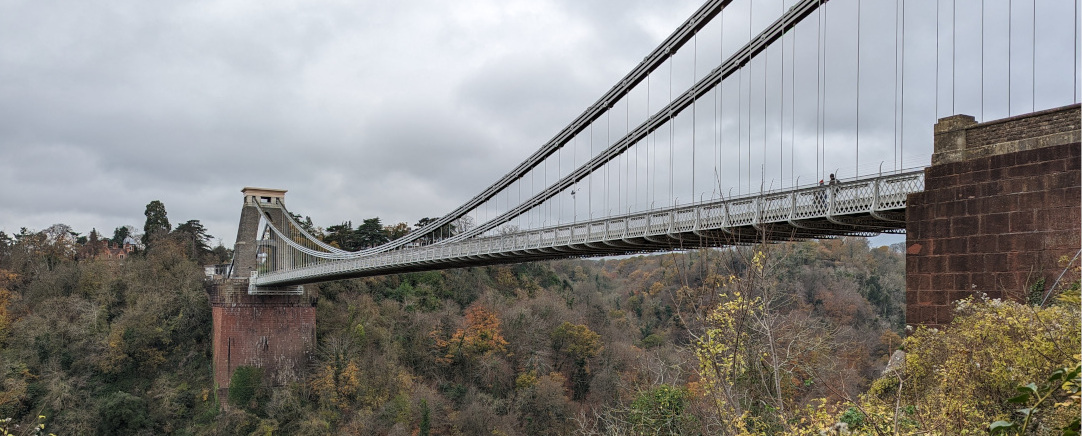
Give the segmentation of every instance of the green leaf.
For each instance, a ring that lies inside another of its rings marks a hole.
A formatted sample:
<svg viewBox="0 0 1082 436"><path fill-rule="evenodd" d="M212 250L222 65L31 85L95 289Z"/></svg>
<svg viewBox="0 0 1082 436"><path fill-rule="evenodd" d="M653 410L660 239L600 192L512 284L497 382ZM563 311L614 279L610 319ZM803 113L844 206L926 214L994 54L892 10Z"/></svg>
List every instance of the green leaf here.
<svg viewBox="0 0 1082 436"><path fill-rule="evenodd" d="M1062 379L1064 375L1064 367L1053 372L1049 378L1048 377L1048 382L1055 382Z"/></svg>
<svg viewBox="0 0 1082 436"><path fill-rule="evenodd" d="M1074 420L1064 427L1062 429L1062 436L1079 436L1080 429L1082 431L1082 420L1079 418L1075 418Z"/></svg>
<svg viewBox="0 0 1082 436"><path fill-rule="evenodd" d="M1027 417L1033 412L1033 408L1025 408L1016 410L1018 412L1022 414Z"/></svg>
<svg viewBox="0 0 1082 436"><path fill-rule="evenodd" d="M1016 427L1016 423L1005 421L996 421L989 425L989 430L992 434L996 434L1004 432L1008 430Z"/></svg>
<svg viewBox="0 0 1082 436"><path fill-rule="evenodd" d="M1026 384L1028 385L1018 387L1017 390L1020 392L1032 392L1033 394L1037 394L1038 392L1038 388L1035 383L1030 382L1032 383Z"/></svg>
<svg viewBox="0 0 1082 436"><path fill-rule="evenodd" d="M1030 396L1029 392L1025 392L1009 399L1007 401L1011 403L1020 403L1024 404L1024 403L1028 402Z"/></svg>

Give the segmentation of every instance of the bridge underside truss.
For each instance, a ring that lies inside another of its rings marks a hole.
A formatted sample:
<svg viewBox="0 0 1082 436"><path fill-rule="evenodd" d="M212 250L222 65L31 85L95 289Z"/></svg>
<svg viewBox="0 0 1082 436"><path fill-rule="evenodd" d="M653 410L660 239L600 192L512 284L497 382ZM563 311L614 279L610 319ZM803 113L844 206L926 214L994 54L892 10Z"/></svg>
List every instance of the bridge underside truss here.
<svg viewBox="0 0 1082 436"><path fill-rule="evenodd" d="M496 236L480 237L456 242L440 242L425 246L408 246L393 251L342 259L340 253L328 253L328 258L297 250L297 245L285 237L262 243L274 245L279 258L278 269L252 275L250 293L281 293L290 286L325 281L398 273L565 258L634 254L639 253L847 236L864 236L904 230L907 194L923 191L923 169L834 184L679 206Z"/></svg>

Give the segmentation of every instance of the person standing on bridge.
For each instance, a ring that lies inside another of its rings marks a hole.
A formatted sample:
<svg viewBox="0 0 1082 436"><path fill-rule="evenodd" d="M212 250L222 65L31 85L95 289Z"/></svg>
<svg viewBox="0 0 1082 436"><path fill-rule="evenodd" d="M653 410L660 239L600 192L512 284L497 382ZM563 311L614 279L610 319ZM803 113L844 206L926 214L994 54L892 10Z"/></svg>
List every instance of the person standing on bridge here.
<svg viewBox="0 0 1082 436"><path fill-rule="evenodd" d="M829 199L832 200L835 198L836 190L836 185L838 184L838 180L836 179L835 174L831 173L829 176L828 188L829 192Z"/></svg>

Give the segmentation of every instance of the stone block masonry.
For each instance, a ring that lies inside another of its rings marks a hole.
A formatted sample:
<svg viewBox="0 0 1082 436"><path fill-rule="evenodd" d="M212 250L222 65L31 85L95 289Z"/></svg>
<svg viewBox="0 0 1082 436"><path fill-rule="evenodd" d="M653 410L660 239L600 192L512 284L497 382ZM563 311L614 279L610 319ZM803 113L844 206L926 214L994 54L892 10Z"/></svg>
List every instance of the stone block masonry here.
<svg viewBox="0 0 1082 436"><path fill-rule="evenodd" d="M237 367L243 365L263 368L268 384L281 385L305 374L313 356L316 344L314 298L309 295L247 295L248 283L246 279L230 279L207 285L212 309L214 377L220 399L226 398L231 377Z"/></svg>
<svg viewBox="0 0 1082 436"><path fill-rule="evenodd" d="M978 293L985 293L991 298L1006 298L1022 301L1049 288L1064 269L1058 260L1076 255L1082 243L1082 153L1080 142L1080 106L1063 107L984 123L976 123L972 116L959 115L941 119L935 127L935 151L931 166L925 170L925 191L909 195L907 202L906 285L906 324L944 325L953 318L953 302Z"/></svg>
<svg viewBox="0 0 1082 436"><path fill-rule="evenodd" d="M274 222L280 225L284 220L284 212L279 203L284 200L285 190L275 189L246 187L241 191L244 195L244 204L242 208L236 241L234 249L234 257L231 278L248 279L252 272L257 270L260 263L257 256L259 249L257 240L260 227L260 213L256 207L257 203L262 204Z"/></svg>

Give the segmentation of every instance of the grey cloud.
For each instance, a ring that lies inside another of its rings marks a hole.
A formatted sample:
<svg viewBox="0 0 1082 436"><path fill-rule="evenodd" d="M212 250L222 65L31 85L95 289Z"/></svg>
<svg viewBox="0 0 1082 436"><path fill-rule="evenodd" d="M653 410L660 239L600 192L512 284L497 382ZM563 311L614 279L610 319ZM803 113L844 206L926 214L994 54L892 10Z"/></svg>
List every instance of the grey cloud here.
<svg viewBox="0 0 1082 436"><path fill-rule="evenodd" d="M199 218L228 245L234 236L242 186L286 188L289 207L323 225L378 216L390 223L446 213L497 179L559 131L637 63L697 7L699 2L614 1L590 2L555 0L511 2L305 2L245 3L210 1L159 3L124 1L100 4L47 1L8 1L0 7L0 122L0 231L64 222L85 233L93 226L104 233L126 223L141 227L143 206L153 199L164 201L173 222ZM868 159L892 153L892 107L881 104L862 105L862 152ZM799 144L814 144L817 131L813 98L802 92L792 135ZM892 77L893 53L866 38L862 57L867 77ZM907 10L914 27L907 40L914 51L929 50L927 11ZM838 108L827 113L825 135L832 141L846 141L853 115ZM833 20L830 62L846 62L846 27ZM907 108L934 106L933 94L908 81ZM893 83L862 87L862 101L881 103L893 97ZM676 93L690 82L690 59L683 53L674 62ZM754 26L763 26L786 2L757 2ZM746 35L740 0L727 13L727 30ZM1060 79L1050 80L1036 106L1062 101ZM845 88L852 76L831 77L835 104L852 97ZM667 71L654 77L651 108L667 95ZM704 70L717 42L704 32L699 60ZM933 119L907 119L907 137L918 137ZM815 64L815 54L805 42L796 56L801 69ZM972 50L960 49L958 72L972 75ZM864 11L875 27L890 25L891 12ZM840 18L854 5L853 0L833 0L827 6ZM645 116L643 95L635 93L630 118ZM736 136L735 112L726 114L722 136ZM1062 59L1062 49L1039 50L1037 59ZM814 150L797 150L796 163L815 161ZM1051 40L1073 42L1060 30L1048 29ZM959 111L973 111L972 99L959 96ZM912 67L934 59L913 54L906 61ZM736 37L727 37L726 50L734 50ZM802 76L797 89L816 83ZM948 92L940 89L940 105L946 105ZM753 119L753 129L762 130L762 119ZM812 23L804 23L797 32L808 33ZM835 160L850 160L842 151Z"/></svg>
<svg viewBox="0 0 1082 436"><path fill-rule="evenodd" d="M586 105L593 103L596 96L586 91L597 86L589 86L588 79L578 76L574 68L566 65L567 59L542 58L525 54L518 54L494 60L465 81L458 92L462 104L471 110L475 117L486 119L492 125L515 127L516 131L502 132L515 139L531 141L524 145L538 147L556 133L581 112Z"/></svg>

